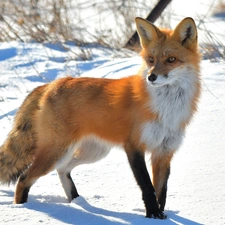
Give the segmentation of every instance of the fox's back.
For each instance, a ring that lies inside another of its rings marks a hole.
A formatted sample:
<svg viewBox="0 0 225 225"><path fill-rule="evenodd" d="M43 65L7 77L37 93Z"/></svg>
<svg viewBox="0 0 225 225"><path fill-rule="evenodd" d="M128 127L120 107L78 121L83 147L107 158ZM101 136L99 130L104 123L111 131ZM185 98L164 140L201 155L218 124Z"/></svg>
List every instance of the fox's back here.
<svg viewBox="0 0 225 225"><path fill-rule="evenodd" d="M146 81L141 76L138 75L120 79L77 78L73 78L69 77L58 80L52 83L48 87L40 102L40 111L38 112L36 124L38 133L42 135L46 130L50 129L49 136L61 136L72 139L78 139L86 135L94 134L103 139L108 139L113 142L117 143L121 143L128 139L132 130L136 126L138 126L148 120L153 120L156 118L156 114L149 109L148 104L150 100L150 96L146 88Z"/></svg>

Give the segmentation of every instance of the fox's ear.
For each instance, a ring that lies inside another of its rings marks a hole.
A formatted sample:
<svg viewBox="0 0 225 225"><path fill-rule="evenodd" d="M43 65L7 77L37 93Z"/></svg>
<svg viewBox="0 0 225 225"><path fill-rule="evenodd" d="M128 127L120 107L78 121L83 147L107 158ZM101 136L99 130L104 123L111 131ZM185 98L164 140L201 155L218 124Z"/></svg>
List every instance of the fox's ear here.
<svg viewBox="0 0 225 225"><path fill-rule="evenodd" d="M136 17L135 19L137 30L140 40L141 45L143 48L147 47L149 43L157 39L162 35L163 35L161 31L153 24L146 20L139 17Z"/></svg>
<svg viewBox="0 0 225 225"><path fill-rule="evenodd" d="M175 29L173 34L173 38L178 41L185 47L192 50L196 49L197 45L197 30L196 25L193 19L189 17L187 17L180 22Z"/></svg>

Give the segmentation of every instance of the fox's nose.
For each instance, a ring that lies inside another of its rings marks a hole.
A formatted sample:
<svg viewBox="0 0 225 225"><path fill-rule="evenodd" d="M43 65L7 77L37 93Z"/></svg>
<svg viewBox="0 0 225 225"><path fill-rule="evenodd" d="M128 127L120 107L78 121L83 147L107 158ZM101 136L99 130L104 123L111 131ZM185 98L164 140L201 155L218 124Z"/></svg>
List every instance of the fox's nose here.
<svg viewBox="0 0 225 225"><path fill-rule="evenodd" d="M156 75L152 73L148 78L149 81L153 82L157 79L157 75Z"/></svg>

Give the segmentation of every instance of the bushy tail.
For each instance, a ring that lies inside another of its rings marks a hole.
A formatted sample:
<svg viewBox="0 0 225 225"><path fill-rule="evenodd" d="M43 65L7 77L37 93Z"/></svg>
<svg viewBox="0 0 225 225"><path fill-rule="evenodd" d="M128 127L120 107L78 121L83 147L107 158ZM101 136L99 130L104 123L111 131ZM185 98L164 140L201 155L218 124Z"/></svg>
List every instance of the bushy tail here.
<svg viewBox="0 0 225 225"><path fill-rule="evenodd" d="M38 109L40 111L39 105L39 101L44 92L45 88L48 85L44 85L37 88L29 94L18 111L15 117L13 129L12 129L3 145L0 148L0 183L5 184L15 183L19 176L32 164L35 153L36 146L35 125L35 115Z"/></svg>
<svg viewBox="0 0 225 225"><path fill-rule="evenodd" d="M18 156L18 155L13 153L13 151L11 152L8 151L10 150L6 150L6 146L4 144L0 149L0 183L2 184L6 184L15 183L18 178L29 166L32 162L32 158L29 156L23 157L22 155Z"/></svg>

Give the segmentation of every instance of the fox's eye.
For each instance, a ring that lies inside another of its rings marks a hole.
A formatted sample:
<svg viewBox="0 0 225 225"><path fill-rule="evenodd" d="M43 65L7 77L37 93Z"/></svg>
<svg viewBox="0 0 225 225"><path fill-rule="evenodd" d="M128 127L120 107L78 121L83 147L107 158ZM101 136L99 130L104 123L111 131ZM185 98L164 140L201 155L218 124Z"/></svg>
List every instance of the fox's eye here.
<svg viewBox="0 0 225 225"><path fill-rule="evenodd" d="M149 58L149 62L152 63L154 63L154 59L151 55Z"/></svg>
<svg viewBox="0 0 225 225"><path fill-rule="evenodd" d="M168 57L166 61L169 63L172 63L176 61L176 58L174 57L169 57L169 59Z"/></svg>

